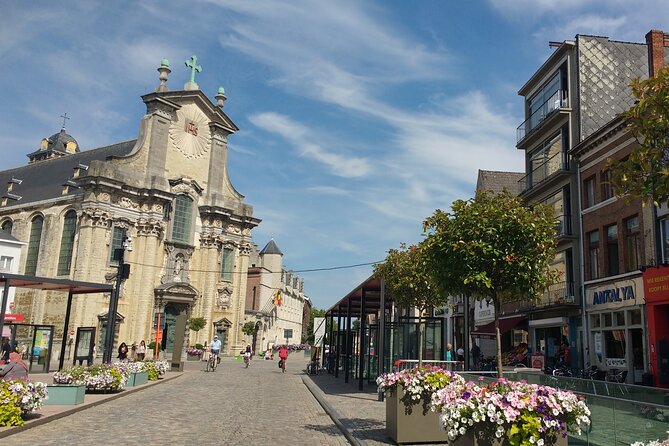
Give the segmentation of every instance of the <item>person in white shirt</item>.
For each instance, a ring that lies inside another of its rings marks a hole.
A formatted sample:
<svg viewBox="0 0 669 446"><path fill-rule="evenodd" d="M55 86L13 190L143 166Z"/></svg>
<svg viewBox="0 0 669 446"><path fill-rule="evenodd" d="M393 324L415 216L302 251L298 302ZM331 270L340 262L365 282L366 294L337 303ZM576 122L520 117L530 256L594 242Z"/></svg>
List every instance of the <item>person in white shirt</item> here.
<svg viewBox="0 0 669 446"><path fill-rule="evenodd" d="M217 335L215 335L213 340L211 343L210 347L210 351L212 355L216 356L218 364L219 362L220 364L220 359L221 341L219 340Z"/></svg>

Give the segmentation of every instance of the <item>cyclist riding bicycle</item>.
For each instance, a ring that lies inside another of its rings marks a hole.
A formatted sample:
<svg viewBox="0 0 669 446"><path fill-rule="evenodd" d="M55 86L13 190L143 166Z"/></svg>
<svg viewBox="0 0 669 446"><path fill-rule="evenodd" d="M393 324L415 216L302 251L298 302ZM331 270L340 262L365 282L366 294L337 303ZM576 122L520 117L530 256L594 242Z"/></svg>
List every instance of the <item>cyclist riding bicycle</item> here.
<svg viewBox="0 0 669 446"><path fill-rule="evenodd" d="M211 342L210 349L211 355L216 357L217 364L218 363L220 363L220 359L221 341L219 340L217 335L215 335L213 341Z"/></svg>

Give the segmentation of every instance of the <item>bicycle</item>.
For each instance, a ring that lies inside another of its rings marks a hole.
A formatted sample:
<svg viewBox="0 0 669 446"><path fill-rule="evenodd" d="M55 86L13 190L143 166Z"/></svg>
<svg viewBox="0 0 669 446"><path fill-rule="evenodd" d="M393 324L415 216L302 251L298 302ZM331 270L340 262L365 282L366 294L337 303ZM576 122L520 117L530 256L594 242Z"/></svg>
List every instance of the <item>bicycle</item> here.
<svg viewBox="0 0 669 446"><path fill-rule="evenodd" d="M215 371L220 360L217 351L216 353L212 352L207 362L206 371L208 372L212 371L211 372Z"/></svg>
<svg viewBox="0 0 669 446"><path fill-rule="evenodd" d="M244 355L243 359L245 366L245 368L248 368L249 366L251 354L248 352L247 351Z"/></svg>

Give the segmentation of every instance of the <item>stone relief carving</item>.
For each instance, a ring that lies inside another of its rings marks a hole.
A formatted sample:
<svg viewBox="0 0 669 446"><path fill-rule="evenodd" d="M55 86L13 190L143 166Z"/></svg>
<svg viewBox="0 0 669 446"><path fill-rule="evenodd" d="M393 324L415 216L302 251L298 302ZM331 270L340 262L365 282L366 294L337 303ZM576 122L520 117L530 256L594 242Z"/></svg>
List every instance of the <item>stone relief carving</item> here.
<svg viewBox="0 0 669 446"><path fill-rule="evenodd" d="M231 287L227 287L218 288L216 295L216 306L221 309L226 309L230 307L232 300L232 293L233 291Z"/></svg>
<svg viewBox="0 0 669 446"><path fill-rule="evenodd" d="M170 121L174 121L175 117L174 109L164 104L158 104L154 104L154 108L150 111L158 116L162 117Z"/></svg>
<svg viewBox="0 0 669 446"><path fill-rule="evenodd" d="M245 243L240 246L240 255L242 255L246 256L250 255L251 250L251 246L249 243Z"/></svg>
<svg viewBox="0 0 669 446"><path fill-rule="evenodd" d="M106 192L99 192L96 198L99 201L105 202L109 202L110 200L110 194Z"/></svg>
<svg viewBox="0 0 669 446"><path fill-rule="evenodd" d="M120 197L122 198L118 199L118 203L122 208L131 209L137 209L139 208L139 204L135 201L127 197Z"/></svg>
<svg viewBox="0 0 669 446"><path fill-rule="evenodd" d="M200 234L200 246L203 247L213 247L217 246L218 242L218 237L214 234L210 232L204 232Z"/></svg>
<svg viewBox="0 0 669 446"><path fill-rule="evenodd" d="M186 104L176 112L177 120L170 125L169 135L174 147L187 158L195 159L199 158L209 151L210 137L210 132L207 118L195 104Z"/></svg>
<svg viewBox="0 0 669 446"><path fill-rule="evenodd" d="M108 212L98 208L88 208L82 209L81 222L82 226L108 227L111 220Z"/></svg>
<svg viewBox="0 0 669 446"><path fill-rule="evenodd" d="M137 227L137 232L138 236L155 236L161 238L165 231L165 226L164 222L154 219L145 219L141 218L143 219L138 220Z"/></svg>
<svg viewBox="0 0 669 446"><path fill-rule="evenodd" d="M166 243L165 248L166 252L165 269L165 274L161 279L161 283L168 283L177 282L190 283L189 273L190 261L193 252L193 248L182 248Z"/></svg>
<svg viewBox="0 0 669 446"><path fill-rule="evenodd" d="M231 233L239 234L241 233L241 229L238 227L230 224L230 225L227 226L226 230Z"/></svg>

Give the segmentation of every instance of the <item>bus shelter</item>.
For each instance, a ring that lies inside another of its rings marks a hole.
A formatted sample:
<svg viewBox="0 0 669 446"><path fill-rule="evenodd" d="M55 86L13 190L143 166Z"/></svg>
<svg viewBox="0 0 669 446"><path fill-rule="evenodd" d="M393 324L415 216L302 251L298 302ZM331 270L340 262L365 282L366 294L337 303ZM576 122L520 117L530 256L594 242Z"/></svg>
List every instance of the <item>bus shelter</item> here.
<svg viewBox="0 0 669 446"><path fill-rule="evenodd" d="M424 360L445 360L446 330L444 317L423 317L425 324L423 345L419 347L418 320L409 309L397 308L391 296L386 294L383 281L371 276L355 288L328 310L325 316L328 323L328 354L323 356L323 366L337 378L341 369L346 383L350 378L358 379L358 389L363 390L365 379L369 383L373 383L377 376L391 370L396 360L418 359L418 349L422 347Z"/></svg>
<svg viewBox="0 0 669 446"><path fill-rule="evenodd" d="M9 292L10 287L24 288L40 290L59 291L68 293L64 323L61 349L59 357L59 370L63 369L66 347L67 335L71 312L73 295L99 293L110 293L114 290L112 285L69 280L0 273L0 285L3 289L2 301L0 305L0 333L2 333L5 322L5 317ZM41 330L43 335L47 336L45 328L51 327L51 333L50 338L44 344L49 346L43 348L48 349L43 356L46 364L45 371L48 371L48 364L50 356L51 344L53 340L53 327L51 326L28 324L34 327L34 330ZM31 356L33 353L35 345L31 345ZM42 355L42 346L37 346L40 348L39 355Z"/></svg>

